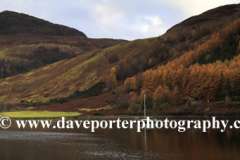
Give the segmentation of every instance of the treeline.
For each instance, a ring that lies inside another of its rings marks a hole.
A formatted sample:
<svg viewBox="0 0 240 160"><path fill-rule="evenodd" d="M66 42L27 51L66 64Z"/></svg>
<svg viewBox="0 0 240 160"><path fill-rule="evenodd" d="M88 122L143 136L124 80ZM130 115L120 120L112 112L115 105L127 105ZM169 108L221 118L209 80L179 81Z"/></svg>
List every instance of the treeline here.
<svg viewBox="0 0 240 160"><path fill-rule="evenodd" d="M56 104L60 104L69 102L75 100L89 97L96 96L100 95L101 94L103 90L106 86L105 82L100 81L88 89L82 91L78 90L72 93L72 94L67 97L63 97L52 99L51 98L49 102L44 103L40 101L39 101L35 103L31 102L27 104L28 107L32 107L30 106L36 107L49 105ZM26 102L22 100L21 103L25 103Z"/></svg>
<svg viewBox="0 0 240 160"><path fill-rule="evenodd" d="M238 55L240 50L240 19L239 19L220 31L213 34L211 38L205 43L201 45L194 51L190 51L173 61L164 66L159 67L155 70L149 70L144 73L144 77L142 91L153 93L153 102L155 103L169 101L167 97L171 97L171 102L179 104L184 103L188 100L189 97L193 98L196 100L200 99L208 101L223 99L227 97L236 96L240 96L240 73L239 69L240 65L240 55Z"/></svg>
<svg viewBox="0 0 240 160"><path fill-rule="evenodd" d="M113 63L117 64L113 67L115 77L117 81L122 81L129 77L133 76L137 74L145 71L151 68L153 68L162 63L166 61L170 61L181 56L182 55L186 52L192 51L195 47L195 42L199 40L202 42L201 39L202 38L210 34L212 32L206 26L202 26L197 28L193 27L192 31L188 32L184 32L178 33L180 34L175 37L159 37L158 40L158 46L146 53L141 53L141 55L134 55L136 56L127 55L123 58L121 59L117 52L112 52L108 57L109 64ZM106 81L111 82L109 83L115 82L115 81L114 77L110 74L107 78L106 76ZM107 82L107 86L112 86L112 84L108 85L108 83Z"/></svg>
<svg viewBox="0 0 240 160"><path fill-rule="evenodd" d="M122 93L125 92L125 96L118 96L119 98L118 102L121 102L121 99L128 102L128 106L132 110L136 110L141 102L144 93L147 93L148 97L148 103L150 103L150 107L157 108L175 104L184 104L189 103L190 106L192 102L211 101L215 101L227 99L240 100L240 57L239 53L240 49L240 18L223 29L215 33L204 43L196 47L192 50L187 51L177 58L165 65L160 66L154 69L149 69L142 74L131 78L127 78L122 86L118 88ZM111 78L117 77L119 68L120 67L116 66L111 70ZM136 91L141 90L140 97Z"/></svg>
<svg viewBox="0 0 240 160"><path fill-rule="evenodd" d="M77 56L78 55L74 53L64 52L60 51L58 47L47 49L43 46L41 46L35 50L30 54L20 54L19 57L24 59L26 60L17 61L13 61L2 59L0 61L0 76L1 78L5 78L11 76L18 75L16 74L27 72L40 67L62 60L72 58Z"/></svg>

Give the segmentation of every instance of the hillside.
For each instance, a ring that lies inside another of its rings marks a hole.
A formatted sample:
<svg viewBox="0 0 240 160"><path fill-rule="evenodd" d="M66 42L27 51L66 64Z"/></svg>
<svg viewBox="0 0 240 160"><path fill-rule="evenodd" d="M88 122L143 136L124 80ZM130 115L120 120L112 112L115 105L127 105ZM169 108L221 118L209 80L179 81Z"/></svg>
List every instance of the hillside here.
<svg viewBox="0 0 240 160"><path fill-rule="evenodd" d="M88 38L84 33L75 29L71 28L61 25L56 24L21 13L13 12L9 11L0 12L0 71L1 69L0 77L4 78L29 71L54 62L65 59L70 58L76 57L78 55L83 54L92 50L97 49L105 48L125 41L124 40L102 39L92 39Z"/></svg>
<svg viewBox="0 0 240 160"><path fill-rule="evenodd" d="M207 11L202 13L202 14L191 17L175 25L169 29L168 30L164 35L167 36L182 36L184 32L188 32L194 29L194 30L198 31L201 27L207 27L211 29L216 29L216 30L224 28L226 25L230 23L239 18L239 4L236 4L232 5L227 5L218 7Z"/></svg>
<svg viewBox="0 0 240 160"><path fill-rule="evenodd" d="M9 11L4 11L0 13L0 35L16 35L21 34L48 36L74 36L87 37L84 33L72 28L67 27L62 25L54 24L47 21L30 16L26 14Z"/></svg>
<svg viewBox="0 0 240 160"><path fill-rule="evenodd" d="M135 115L141 105L143 94L147 93L148 111L157 114L170 114L174 115L189 114L201 115L206 114L216 114L223 115L227 112L239 113L238 104L240 91L239 86L240 78L239 76L240 58L239 54L240 48L239 42L240 38L240 5L229 5L219 7L190 18L176 25L167 31L164 35L154 38L125 42L103 49L94 50L74 58L65 60L37 69L33 71L8 78L0 81L0 98L6 104L11 102L20 106L33 106L32 110L52 110L75 111L80 110L86 114L93 114L97 112L107 114L112 114L124 112ZM101 87L93 89L100 92L92 97L91 87L98 84L102 81L106 83L106 88L101 91ZM116 104L110 103L107 112L103 107L109 104L103 102L113 100L118 102ZM89 93L89 96L80 96L85 93ZM83 111L86 107L90 112ZM103 108L99 110L93 108Z"/></svg>
<svg viewBox="0 0 240 160"><path fill-rule="evenodd" d="M119 53L119 59L123 59L126 53L131 53L132 55L140 53L137 51L131 50L131 46L133 47L137 45L142 48L141 53L147 52L150 47L157 44L157 39L140 40L129 42L124 42L114 46L105 49L95 50L76 57L75 58L63 60L59 62L48 65L32 71L25 74L21 74L1 80L0 86L1 90L2 100L7 101L7 99L11 100L16 99L13 101L18 102L22 99L36 102L42 100L46 101L52 98L62 96L66 96L73 92L77 90L82 90L86 89L90 87L94 84L102 80L105 76L109 74L109 70L114 64L109 62L109 57L116 52Z"/></svg>

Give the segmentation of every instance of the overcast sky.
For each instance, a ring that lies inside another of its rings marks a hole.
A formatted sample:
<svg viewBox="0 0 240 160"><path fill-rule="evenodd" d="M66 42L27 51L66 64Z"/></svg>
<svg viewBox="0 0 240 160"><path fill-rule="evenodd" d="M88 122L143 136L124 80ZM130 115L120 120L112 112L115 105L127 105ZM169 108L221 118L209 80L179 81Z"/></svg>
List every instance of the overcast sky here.
<svg viewBox="0 0 240 160"><path fill-rule="evenodd" d="M56 23L75 28L85 33L90 38L104 38L125 39L129 40L147 38L152 37L156 37L166 32L167 29L189 17L196 15L213 8L227 4L240 3L240 0L16 0L12 1L8 0L0 0L0 11L9 10L27 14Z"/></svg>

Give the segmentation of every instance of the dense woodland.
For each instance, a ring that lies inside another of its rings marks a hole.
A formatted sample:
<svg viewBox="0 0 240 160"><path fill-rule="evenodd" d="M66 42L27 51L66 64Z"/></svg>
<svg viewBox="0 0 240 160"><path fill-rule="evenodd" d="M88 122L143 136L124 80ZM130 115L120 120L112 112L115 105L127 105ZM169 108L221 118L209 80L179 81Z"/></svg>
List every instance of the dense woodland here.
<svg viewBox="0 0 240 160"><path fill-rule="evenodd" d="M133 110L140 104L144 93L147 93L148 97L152 104L153 108L159 108L162 104L173 105L184 104L190 100L198 102L205 101L215 101L224 100L230 98L233 100L240 100L240 54L240 18L224 28L209 35L210 31L203 28L198 30L193 29L190 35L180 35L175 39L166 40L157 50L152 51L152 55L147 55L137 60L138 59L126 56L123 60L119 61L117 65L111 69L111 71L106 81L107 88L113 88L120 81L124 80L124 85L117 88L117 93L122 93L118 95L119 102L128 100L130 108ZM179 43L178 48L166 49L169 43ZM199 45L194 45L195 41L203 37L207 38L206 42L202 43L196 43ZM164 65L156 65L169 58L175 59ZM159 41L164 41L160 37ZM123 93L129 93L124 96ZM184 41L184 45L180 43ZM138 75L132 76L138 73Z"/></svg>
<svg viewBox="0 0 240 160"><path fill-rule="evenodd" d="M23 54L17 55L21 58L25 60L17 61L13 61L2 59L0 61L0 71L1 69L0 76L1 78L5 78L11 76L16 75L20 73L24 73L32 70L58 61L75 57L78 54L65 52L60 51L58 47L49 49L47 49L43 46L38 48L30 54Z"/></svg>

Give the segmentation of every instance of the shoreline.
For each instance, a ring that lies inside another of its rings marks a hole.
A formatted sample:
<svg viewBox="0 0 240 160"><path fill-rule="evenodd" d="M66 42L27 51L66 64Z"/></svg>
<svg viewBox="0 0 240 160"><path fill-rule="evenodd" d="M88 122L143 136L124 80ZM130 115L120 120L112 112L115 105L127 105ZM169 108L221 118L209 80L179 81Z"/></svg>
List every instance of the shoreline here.
<svg viewBox="0 0 240 160"><path fill-rule="evenodd" d="M63 117L65 117L66 120L82 120L80 119L92 120L96 119L96 120L113 119L119 119L117 118L124 119L134 119L137 117L135 116L131 116L125 115L119 116L115 115L112 115L108 116L70 116L52 117L8 117L11 118L13 120L59 120ZM231 118L240 117L238 116L223 116L215 115L207 116L209 115L199 116L192 115L182 116L175 116L169 115L171 116L155 116L153 117L157 119L176 118L201 118L218 117ZM145 117L143 116L138 116L139 119L143 119ZM152 116L145 116L148 117L152 118Z"/></svg>

